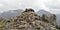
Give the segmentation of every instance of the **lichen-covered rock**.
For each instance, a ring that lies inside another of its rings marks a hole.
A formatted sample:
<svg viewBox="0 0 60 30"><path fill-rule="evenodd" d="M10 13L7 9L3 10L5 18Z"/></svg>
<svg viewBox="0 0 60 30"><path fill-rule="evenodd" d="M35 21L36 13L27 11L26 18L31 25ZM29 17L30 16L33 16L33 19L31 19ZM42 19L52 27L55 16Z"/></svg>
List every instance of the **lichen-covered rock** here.
<svg viewBox="0 0 60 30"><path fill-rule="evenodd" d="M56 20L56 15L52 14L47 16L48 15L43 14L41 18L42 20L43 21L51 24L52 25L56 26L57 25Z"/></svg>
<svg viewBox="0 0 60 30"><path fill-rule="evenodd" d="M22 14L11 18L10 23L9 24L11 24L8 26L10 30L59 30L56 28L56 26L53 25L51 25L51 23L48 22L44 22L44 20L43 19L42 20L40 16L37 15L37 14L36 15L33 9L26 9L26 11L24 11ZM42 21L43 20L43 21Z"/></svg>

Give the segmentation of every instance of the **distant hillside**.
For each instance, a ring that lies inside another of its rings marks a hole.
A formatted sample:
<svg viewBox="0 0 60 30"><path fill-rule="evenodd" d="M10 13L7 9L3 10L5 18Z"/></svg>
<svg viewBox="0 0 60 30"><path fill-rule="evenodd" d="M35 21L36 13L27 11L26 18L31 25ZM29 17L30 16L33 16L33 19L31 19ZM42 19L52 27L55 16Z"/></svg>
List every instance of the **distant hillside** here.
<svg viewBox="0 0 60 30"><path fill-rule="evenodd" d="M60 25L60 14L56 14L57 20L58 25Z"/></svg>
<svg viewBox="0 0 60 30"><path fill-rule="evenodd" d="M44 14L46 15L50 15L53 14L49 12L44 10L45 9L42 9L38 11L37 10L37 14L41 16Z"/></svg>
<svg viewBox="0 0 60 30"><path fill-rule="evenodd" d="M6 12L1 13L0 16L1 17L8 19L12 16L16 16L16 15L21 13L22 12L24 11L20 9L16 9L18 10L10 10Z"/></svg>

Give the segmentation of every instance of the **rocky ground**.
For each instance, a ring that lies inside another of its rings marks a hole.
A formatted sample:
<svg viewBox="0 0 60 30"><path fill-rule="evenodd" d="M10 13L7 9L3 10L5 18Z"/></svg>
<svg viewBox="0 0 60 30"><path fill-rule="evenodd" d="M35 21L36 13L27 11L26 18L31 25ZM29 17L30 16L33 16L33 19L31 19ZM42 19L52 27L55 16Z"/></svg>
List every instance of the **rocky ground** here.
<svg viewBox="0 0 60 30"><path fill-rule="evenodd" d="M56 23L57 22L53 21L54 22L52 26L52 22L51 24L48 20L48 23L46 19L46 21L42 20L42 18L38 15L35 13L33 9L26 9L25 11L21 13L22 14L14 17L11 17L9 24L8 22L5 29L8 30L60 30L56 28Z"/></svg>

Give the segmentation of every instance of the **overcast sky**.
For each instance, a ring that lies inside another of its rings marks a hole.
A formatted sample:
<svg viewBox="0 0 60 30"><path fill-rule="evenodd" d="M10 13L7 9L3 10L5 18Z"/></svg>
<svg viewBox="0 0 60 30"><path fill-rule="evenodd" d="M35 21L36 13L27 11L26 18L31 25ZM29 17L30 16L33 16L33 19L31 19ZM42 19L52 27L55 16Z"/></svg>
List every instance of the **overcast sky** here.
<svg viewBox="0 0 60 30"><path fill-rule="evenodd" d="M35 9L35 11L38 11L40 9L44 9L53 13L58 14L60 13L60 0L0 0L0 12L5 11L16 9L20 9L31 8Z"/></svg>

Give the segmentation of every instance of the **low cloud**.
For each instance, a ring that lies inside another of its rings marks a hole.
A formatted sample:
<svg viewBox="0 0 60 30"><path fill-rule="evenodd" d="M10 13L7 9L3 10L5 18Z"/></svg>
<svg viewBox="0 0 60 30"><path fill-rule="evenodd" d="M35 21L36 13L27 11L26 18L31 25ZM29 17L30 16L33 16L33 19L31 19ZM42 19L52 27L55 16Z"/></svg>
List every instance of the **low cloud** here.
<svg viewBox="0 0 60 30"><path fill-rule="evenodd" d="M3 11L7 11L13 9L21 9L30 8L37 9L34 11L38 11L39 9L43 9L53 12L51 10L55 11L55 9L58 13L59 10L60 12L60 10L57 9L60 9L60 0L0 0L0 11L2 12ZM56 12L55 12L55 13L56 13Z"/></svg>

